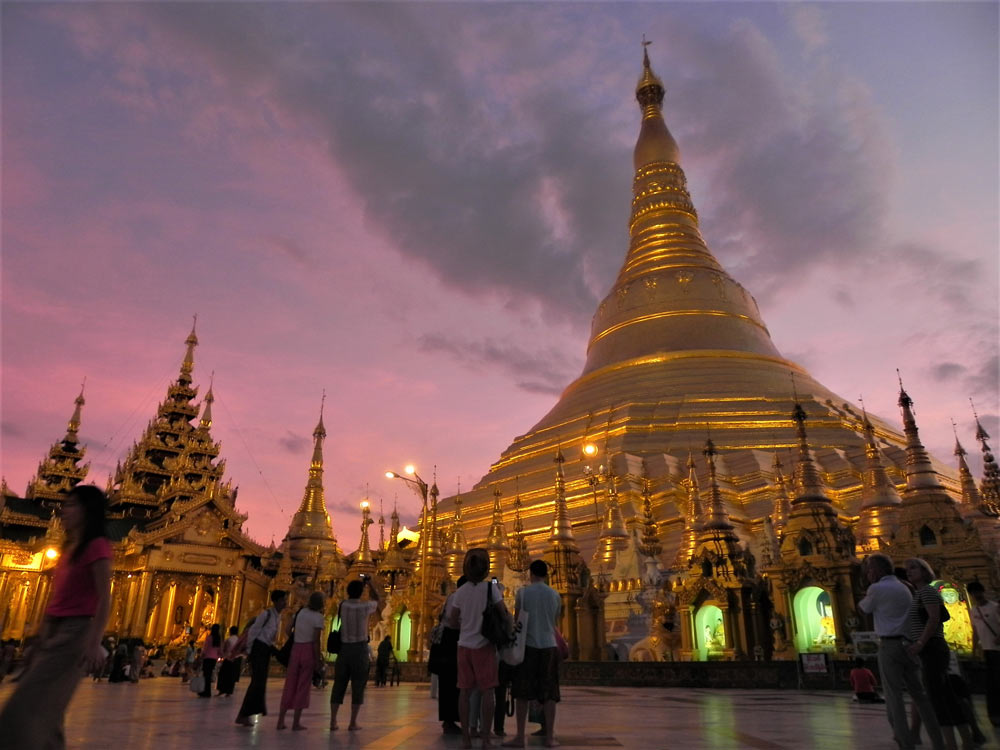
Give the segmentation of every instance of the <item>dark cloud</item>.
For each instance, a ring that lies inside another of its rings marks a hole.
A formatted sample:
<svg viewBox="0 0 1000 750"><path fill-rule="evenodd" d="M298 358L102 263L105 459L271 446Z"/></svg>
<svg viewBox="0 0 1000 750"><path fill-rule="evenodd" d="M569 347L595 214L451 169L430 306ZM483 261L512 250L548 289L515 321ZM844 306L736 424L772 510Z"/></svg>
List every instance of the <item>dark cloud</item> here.
<svg viewBox="0 0 1000 750"><path fill-rule="evenodd" d="M953 380L958 376L965 372L966 368L962 365L952 362L943 362L931 368L931 374L934 379L938 381L942 381Z"/></svg>
<svg viewBox="0 0 1000 750"><path fill-rule="evenodd" d="M304 266L309 260L309 256L305 251L295 240L285 237L267 237L264 241L267 248L281 256L290 259L300 266Z"/></svg>
<svg viewBox="0 0 1000 750"><path fill-rule="evenodd" d="M26 431L19 425L5 420L0 422L0 432L5 436L12 438L22 438L26 436Z"/></svg>
<svg viewBox="0 0 1000 750"><path fill-rule="evenodd" d="M299 455L310 445L310 440L302 435L298 435L288 430L284 436L279 437L277 441L280 447L289 453Z"/></svg>
<svg viewBox="0 0 1000 750"><path fill-rule="evenodd" d="M421 337L419 341L420 348L427 353L445 353L465 365L480 370L498 370L512 376L519 388L532 393L559 394L576 374L580 363L571 361L555 348L537 352L530 352L516 345L490 339L474 340L461 340L438 334L429 334Z"/></svg>

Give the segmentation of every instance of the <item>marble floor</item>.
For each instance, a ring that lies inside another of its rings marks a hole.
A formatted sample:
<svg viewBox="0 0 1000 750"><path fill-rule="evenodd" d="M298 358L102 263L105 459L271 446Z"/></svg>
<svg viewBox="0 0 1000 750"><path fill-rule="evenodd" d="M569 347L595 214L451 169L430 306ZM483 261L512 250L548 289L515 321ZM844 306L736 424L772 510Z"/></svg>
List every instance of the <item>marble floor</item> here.
<svg viewBox="0 0 1000 750"><path fill-rule="evenodd" d="M894 750L882 706L854 704L849 693L750 690L566 687L558 710L556 736L563 747L621 748L648 750L663 748L751 748L755 750ZM72 702L67 720L68 747L92 750L276 748L305 749L343 747L360 750L399 750L461 747L461 737L442 736L427 684L376 688L369 685L360 719L362 730L329 732L329 689L313 691L312 707L303 716L306 732L276 731L274 713L251 730L232 723L247 683L243 678L233 699L198 699L174 678L153 678L136 685L83 682ZM279 703L281 679L274 679L268 692L268 705L274 710ZM14 685L0 683L0 703L4 702ZM341 710L341 725L346 727L349 705ZM528 747L542 747L541 738L530 738ZM980 718L986 715L980 699L976 704ZM1000 746L992 733L990 747ZM513 719L507 719L508 734L513 727Z"/></svg>

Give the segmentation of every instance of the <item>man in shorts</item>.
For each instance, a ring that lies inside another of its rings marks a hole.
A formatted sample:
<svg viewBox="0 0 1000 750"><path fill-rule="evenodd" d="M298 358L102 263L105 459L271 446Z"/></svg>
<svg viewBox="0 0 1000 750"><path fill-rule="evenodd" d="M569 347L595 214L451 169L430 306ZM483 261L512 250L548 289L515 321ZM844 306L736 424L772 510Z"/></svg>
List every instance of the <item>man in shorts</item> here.
<svg viewBox="0 0 1000 750"><path fill-rule="evenodd" d="M486 549L476 548L468 551L464 561L463 571L467 581L451 596L447 618L449 627L459 629L458 658L459 713L462 726L463 748L471 748L471 728L469 722L469 699L473 689L481 692L481 732L484 748L492 746L490 736L495 705L494 689L498 684L498 660L496 648L482 633L483 613L490 602L508 622L509 626L513 624L504 603L498 586L486 579L489 569L489 558Z"/></svg>
<svg viewBox="0 0 1000 750"><path fill-rule="evenodd" d="M517 590L515 611L517 615L523 611L528 613L524 660L515 670L512 685L512 694L516 701L517 732L515 737L503 745L507 747L525 748L525 727L530 700L538 701L542 706L544 714L545 747L554 747L558 745L554 738L554 724L556 704L560 699L558 664L559 660L555 637L555 632L561 612L561 599L558 593L546 583L548 570L545 561L535 559L529 567L531 584Z"/></svg>

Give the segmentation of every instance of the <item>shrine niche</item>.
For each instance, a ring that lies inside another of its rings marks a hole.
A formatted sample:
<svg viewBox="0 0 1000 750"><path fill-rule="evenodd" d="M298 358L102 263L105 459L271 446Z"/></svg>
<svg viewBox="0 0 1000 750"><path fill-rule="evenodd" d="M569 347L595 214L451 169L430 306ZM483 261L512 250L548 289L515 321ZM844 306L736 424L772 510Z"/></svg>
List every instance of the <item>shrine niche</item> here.
<svg viewBox="0 0 1000 750"><path fill-rule="evenodd" d="M697 610L694 620L696 651L695 660L701 661L718 660L723 658L727 647L728 640L726 636L725 620L722 609L714 603L705 603Z"/></svg>
<svg viewBox="0 0 1000 750"><path fill-rule="evenodd" d="M948 581L942 580L935 580L931 584L940 594L950 618L943 624L944 636L950 649L958 654L967 655L973 653L973 629L967 599L961 588Z"/></svg>
<svg viewBox="0 0 1000 750"><path fill-rule="evenodd" d="M829 592L817 586L808 586L796 592L793 602L796 630L796 648L801 653L824 651L834 651L836 646L836 633L833 608Z"/></svg>

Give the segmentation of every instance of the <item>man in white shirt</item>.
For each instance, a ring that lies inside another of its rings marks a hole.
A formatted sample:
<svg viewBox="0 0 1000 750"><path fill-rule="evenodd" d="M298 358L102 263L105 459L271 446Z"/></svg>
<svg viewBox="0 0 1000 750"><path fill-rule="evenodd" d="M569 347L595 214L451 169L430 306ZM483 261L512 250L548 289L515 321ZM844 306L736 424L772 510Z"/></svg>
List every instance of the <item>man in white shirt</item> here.
<svg viewBox="0 0 1000 750"><path fill-rule="evenodd" d="M272 606L260 613L248 630L247 639L250 649L248 657L251 669L251 681L248 687L240 710L235 722L243 726L253 726L252 716L256 714L266 715L266 683L273 646L280 622L280 613L287 605L287 592L275 589L270 596Z"/></svg>
<svg viewBox="0 0 1000 750"><path fill-rule="evenodd" d="M486 549L476 548L468 551L464 561L464 574L468 580L451 596L447 618L450 627L459 629L458 652L458 664L459 710L463 734L463 747L471 748L471 729L469 721L469 698L473 690L478 689L481 693L480 725L484 748L493 746L490 739L495 703L494 689L498 683L498 663L496 647L482 633L483 613L492 604L512 629L513 623L504 603L501 592L495 584L485 579L489 571L489 558Z"/></svg>
<svg viewBox="0 0 1000 750"><path fill-rule="evenodd" d="M875 630L880 639L878 662L885 695L887 715L900 750L913 750L914 742L909 729L903 698L904 687L914 701L935 750L939 750L944 747L940 726L920 679L920 662L907 653L904 633L912 598L911 590L893 574L893 564L888 556L876 553L865 560L863 569L870 583L866 595L858 604L860 611L873 615Z"/></svg>
<svg viewBox="0 0 1000 750"><path fill-rule="evenodd" d="M967 591L974 604L971 615L974 631L985 661L986 673L987 712L990 720L994 727L1000 727L1000 603L987 599L983 585L978 581L973 581L967 585Z"/></svg>

